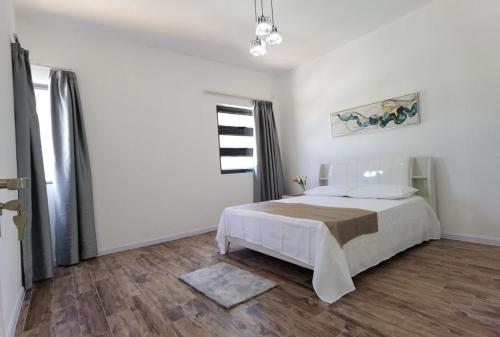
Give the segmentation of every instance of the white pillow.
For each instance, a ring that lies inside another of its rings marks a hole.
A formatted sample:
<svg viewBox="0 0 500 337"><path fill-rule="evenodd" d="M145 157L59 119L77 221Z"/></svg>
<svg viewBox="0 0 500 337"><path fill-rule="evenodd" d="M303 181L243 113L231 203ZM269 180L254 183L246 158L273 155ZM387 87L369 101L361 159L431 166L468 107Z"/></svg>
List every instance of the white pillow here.
<svg viewBox="0 0 500 337"><path fill-rule="evenodd" d="M347 196L350 189L350 187L346 185L331 185L327 186L321 186L310 189L305 191L305 194L311 196Z"/></svg>
<svg viewBox="0 0 500 337"><path fill-rule="evenodd" d="M402 199L407 198L415 194L418 190L414 188L409 186L399 185L369 185L349 190L347 196L354 198L379 199Z"/></svg>

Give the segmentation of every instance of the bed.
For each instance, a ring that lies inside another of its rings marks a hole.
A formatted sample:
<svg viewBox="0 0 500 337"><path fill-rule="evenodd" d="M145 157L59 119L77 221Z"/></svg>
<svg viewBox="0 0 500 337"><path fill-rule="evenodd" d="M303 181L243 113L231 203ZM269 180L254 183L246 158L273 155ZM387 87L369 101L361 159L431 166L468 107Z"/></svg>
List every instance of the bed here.
<svg viewBox="0 0 500 337"><path fill-rule="evenodd" d="M355 288L351 277L413 246L428 240L441 238L441 227L436 214L436 201L432 163L432 159L428 157L404 158L397 158L348 160L320 165L319 185L349 184L353 186L392 184L415 186L419 191L416 195L403 199L394 200L376 199L359 199L344 197L318 196L300 196L276 201L281 203L304 204L328 207L360 209L375 212L378 219L378 231L356 237L341 246L324 223L316 220L284 216L237 207L226 208L222 213L216 237L221 254L225 254L231 245L243 246L306 268L313 270L313 287L319 298L331 304Z"/></svg>

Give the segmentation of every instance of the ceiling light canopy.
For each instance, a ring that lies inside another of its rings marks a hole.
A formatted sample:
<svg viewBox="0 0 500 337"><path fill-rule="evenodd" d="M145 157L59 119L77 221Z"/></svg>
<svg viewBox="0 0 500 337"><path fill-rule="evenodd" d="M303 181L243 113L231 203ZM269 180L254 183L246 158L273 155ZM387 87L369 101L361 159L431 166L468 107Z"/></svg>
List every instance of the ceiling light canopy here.
<svg viewBox="0 0 500 337"><path fill-rule="evenodd" d="M279 32L278 28L275 24L274 19L274 13L273 0L270 0L271 8L271 18L264 15L263 4L263 0L260 1L261 5L261 15L257 17L257 5L256 0L254 0L254 8L256 24L256 39L250 42L250 53L255 56L261 56L266 54L266 42L270 45L276 45L282 42L282 38Z"/></svg>

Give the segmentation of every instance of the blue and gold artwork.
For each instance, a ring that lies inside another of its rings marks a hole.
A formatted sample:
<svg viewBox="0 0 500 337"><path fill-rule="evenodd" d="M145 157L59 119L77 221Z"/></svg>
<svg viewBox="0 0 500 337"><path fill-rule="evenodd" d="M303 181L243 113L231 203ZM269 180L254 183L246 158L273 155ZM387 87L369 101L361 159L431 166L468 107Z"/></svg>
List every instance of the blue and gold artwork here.
<svg viewBox="0 0 500 337"><path fill-rule="evenodd" d="M387 100L334 113L330 115L332 137L382 130L402 126L419 124L420 120L419 110L418 93L415 93Z"/></svg>

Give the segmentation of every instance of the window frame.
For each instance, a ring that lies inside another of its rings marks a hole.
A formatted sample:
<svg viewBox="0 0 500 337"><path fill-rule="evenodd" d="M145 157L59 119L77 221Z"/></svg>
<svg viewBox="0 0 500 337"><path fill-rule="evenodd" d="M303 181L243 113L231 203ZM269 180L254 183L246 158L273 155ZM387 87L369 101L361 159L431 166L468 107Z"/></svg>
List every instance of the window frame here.
<svg viewBox="0 0 500 337"><path fill-rule="evenodd" d="M235 126L219 125L219 113L234 114L239 115L254 116L253 108L236 107L225 105L216 105L217 134L219 157L219 168L221 174L226 174L249 173L254 172L255 168L233 169L222 169L222 157L253 157L256 148L221 148L220 141L220 136L223 135L231 136L254 137L255 127L250 128L246 127Z"/></svg>
<svg viewBox="0 0 500 337"><path fill-rule="evenodd" d="M33 86L34 90L47 90L48 92L49 88L49 85L47 84L33 82Z"/></svg>
<svg viewBox="0 0 500 337"><path fill-rule="evenodd" d="M34 91L37 90L42 90L47 91L47 92L50 96L49 88L49 84L42 83L32 81ZM46 185L50 185L54 183L54 177L51 178L53 179L47 179L46 175L44 178L45 179L45 183ZM40 116L38 116L38 110L36 110L37 116L37 118L40 118Z"/></svg>

